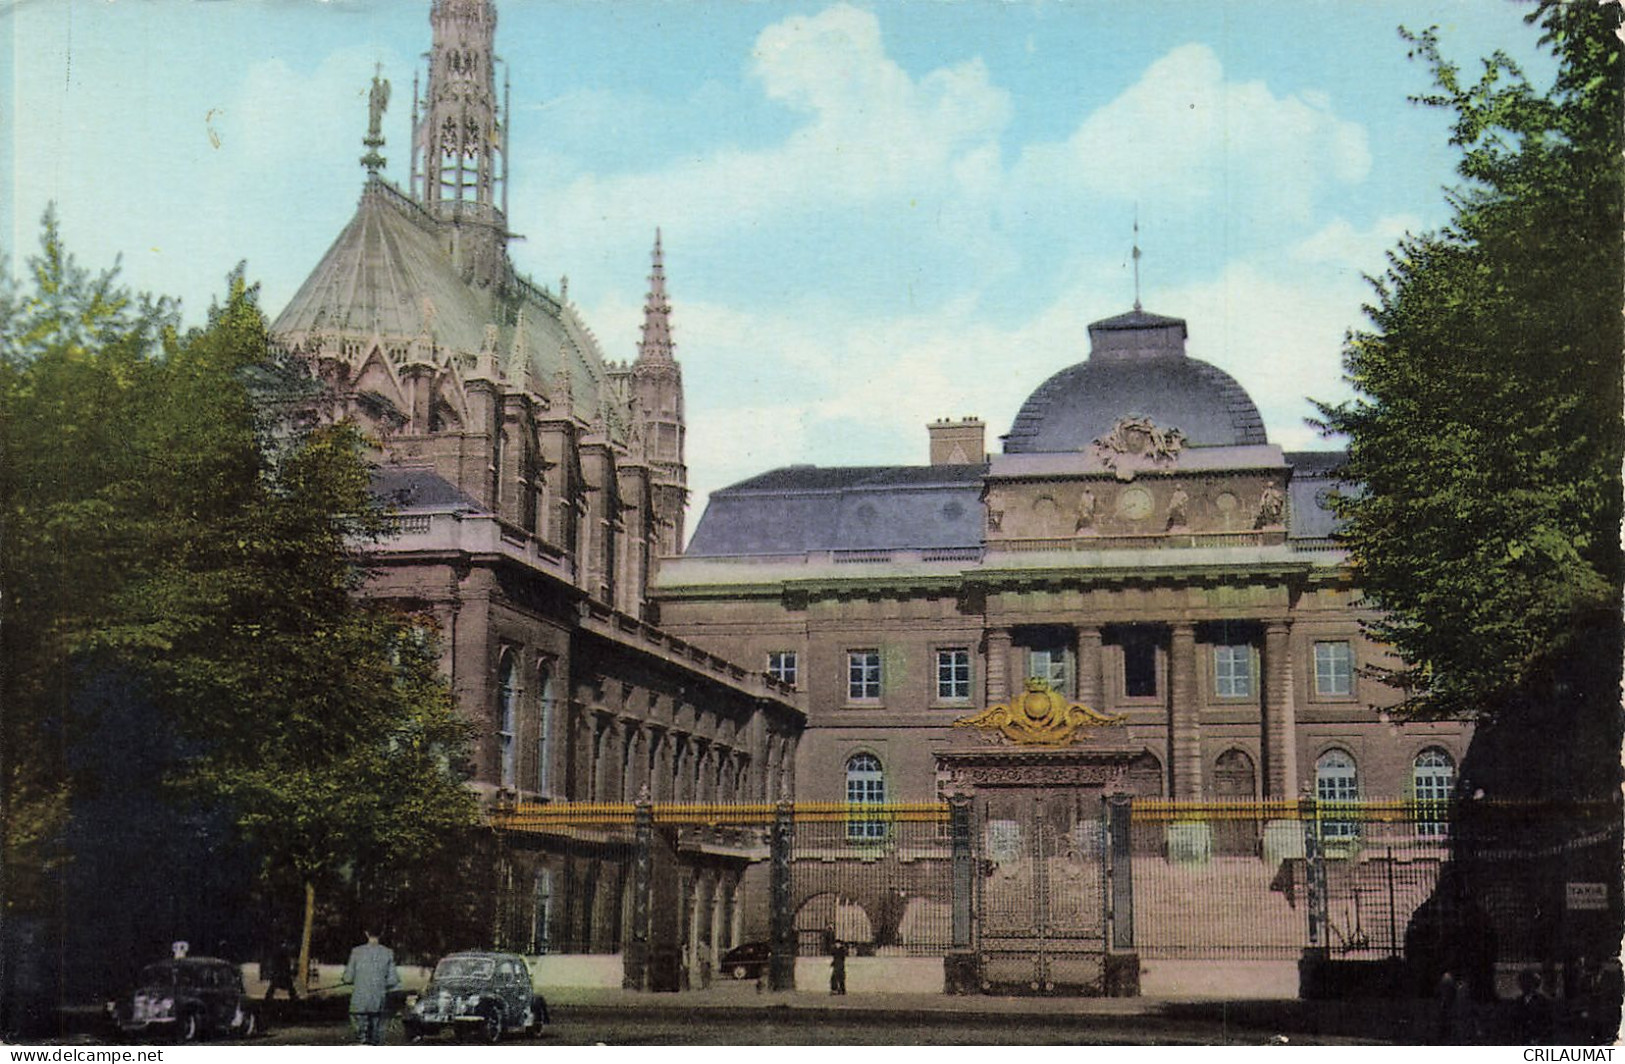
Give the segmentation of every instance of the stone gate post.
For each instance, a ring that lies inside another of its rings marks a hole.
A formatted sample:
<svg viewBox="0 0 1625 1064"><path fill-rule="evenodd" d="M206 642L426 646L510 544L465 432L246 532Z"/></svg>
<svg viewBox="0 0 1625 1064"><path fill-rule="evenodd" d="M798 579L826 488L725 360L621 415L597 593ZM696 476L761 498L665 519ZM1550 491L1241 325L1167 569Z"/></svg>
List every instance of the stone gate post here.
<svg viewBox="0 0 1625 1064"><path fill-rule="evenodd" d="M796 939L792 901L792 868L794 829L794 808L790 798L784 797L777 804L770 837L770 949L769 988L776 991L795 989Z"/></svg>
<svg viewBox="0 0 1625 1064"><path fill-rule="evenodd" d="M639 796L635 809L633 849L633 903L631 937L624 952L623 985L625 989L648 990L648 968L650 951L653 817L649 792L646 786Z"/></svg>

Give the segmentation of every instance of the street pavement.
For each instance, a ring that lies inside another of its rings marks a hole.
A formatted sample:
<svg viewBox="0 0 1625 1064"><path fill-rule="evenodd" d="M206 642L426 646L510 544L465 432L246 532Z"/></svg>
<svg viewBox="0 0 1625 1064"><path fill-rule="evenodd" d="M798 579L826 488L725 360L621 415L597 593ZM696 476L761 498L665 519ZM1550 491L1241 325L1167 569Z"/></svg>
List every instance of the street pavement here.
<svg viewBox="0 0 1625 1064"><path fill-rule="evenodd" d="M724 980L702 989L656 994L611 988L557 987L545 989L553 1021L539 1042L556 1045L1062 1045L1320 1045L1425 1044L1436 1040L1437 1004L1427 999L1321 1001L1152 997L1120 998L952 996L939 993L862 993L839 996L812 987L788 992L759 991L753 982ZM257 1045L342 1045L352 1041L341 995L319 995L295 1006L283 999L264 1005L269 1032ZM88 1008L83 1016L66 1015L55 1043L94 1044L106 1038L106 1028ZM390 1025L388 1043L406 1043L399 1019ZM1487 1041L1496 1042L1497 1016L1485 1016Z"/></svg>
<svg viewBox="0 0 1625 1064"><path fill-rule="evenodd" d="M559 987L545 991L554 1022L541 1037L548 1044L827 1045L976 1045L1009 1044L1182 1045L1251 1044L1387 1044L1428 1040L1429 1002L1314 1003L1294 1000L1233 1002L1139 998L1005 997L916 993L877 993L834 996L823 990L758 991L754 983L723 980L707 988L662 995L607 988ZM340 1044L350 1039L335 1001L325 1007L306 1005L294 1016L280 1000L272 1005L269 1044ZM388 1039L405 1042L397 1022Z"/></svg>

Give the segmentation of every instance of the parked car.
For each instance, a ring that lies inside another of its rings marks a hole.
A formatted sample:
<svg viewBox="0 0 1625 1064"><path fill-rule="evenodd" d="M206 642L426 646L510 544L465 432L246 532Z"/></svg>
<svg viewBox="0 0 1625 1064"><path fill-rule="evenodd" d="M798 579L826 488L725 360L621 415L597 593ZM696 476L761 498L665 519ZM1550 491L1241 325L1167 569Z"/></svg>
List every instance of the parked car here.
<svg viewBox="0 0 1625 1064"><path fill-rule="evenodd" d="M245 998L241 973L235 965L222 959L186 956L150 964L141 971L135 991L120 1000L108 1003L108 1011L120 1030L126 1034L168 1037L180 1042L192 1042L221 1033L249 1039L260 1031L260 1016L252 1004Z"/></svg>
<svg viewBox="0 0 1625 1064"><path fill-rule="evenodd" d="M756 979L762 977L767 970L770 962L770 947L768 942L748 942L735 947L724 954L720 963L719 971L736 980Z"/></svg>
<svg viewBox="0 0 1625 1064"><path fill-rule="evenodd" d="M460 1037L478 1037L493 1043L499 1041L505 1032L518 1031L535 1036L549 1020L545 999L533 989L530 972L523 956L485 950L454 953L441 959L424 991L408 1002L404 1019L407 1035L415 1041L450 1028Z"/></svg>

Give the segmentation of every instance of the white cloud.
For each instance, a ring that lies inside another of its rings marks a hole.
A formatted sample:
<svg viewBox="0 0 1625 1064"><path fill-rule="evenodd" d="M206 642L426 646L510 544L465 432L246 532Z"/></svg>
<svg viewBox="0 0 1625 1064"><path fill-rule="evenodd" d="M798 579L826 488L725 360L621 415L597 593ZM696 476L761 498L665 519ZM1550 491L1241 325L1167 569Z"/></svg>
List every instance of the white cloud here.
<svg viewBox="0 0 1625 1064"><path fill-rule="evenodd" d="M1262 266L1238 261L1227 266L1218 277L1163 293L1168 304L1190 323L1189 354L1215 364L1236 378L1260 409L1271 441L1288 449L1317 449L1331 446L1303 421L1315 413L1306 398L1335 401L1349 394L1341 374L1340 353L1345 332L1360 325L1360 307L1366 292L1356 272L1336 269L1294 269L1286 264Z"/></svg>
<svg viewBox="0 0 1625 1064"><path fill-rule="evenodd" d="M1016 167L1023 195L1036 195L1046 188L1073 188L1082 193L1161 203L1175 208L1224 210L1238 223L1284 219L1302 222L1327 187L1363 181L1372 165L1365 128L1337 117L1323 93L1276 96L1263 82L1228 82L1217 54L1204 44L1182 45L1151 65L1138 81L1105 106L1090 114L1066 141L1029 147Z"/></svg>
<svg viewBox="0 0 1625 1064"><path fill-rule="evenodd" d="M1287 250L1288 258L1294 262L1318 265L1327 265L1374 274L1380 271L1384 263L1383 253L1396 245L1405 234L1421 232L1423 226L1418 216L1408 215L1383 216L1366 229L1358 229L1344 218L1335 218Z"/></svg>
<svg viewBox="0 0 1625 1064"><path fill-rule="evenodd" d="M807 121L777 145L753 151L729 146L655 171L583 176L547 197L540 227L564 248L584 248L601 239L605 223L626 219L686 219L681 225L715 238L830 208L899 206L888 218L907 218L901 206L934 205L927 222L936 226L974 225L957 204L965 196L979 199L998 191L997 136L1010 117L1009 95L991 84L987 69L978 58L913 79L886 55L875 15L841 4L814 16L787 18L760 33L750 67L766 96L808 116Z"/></svg>

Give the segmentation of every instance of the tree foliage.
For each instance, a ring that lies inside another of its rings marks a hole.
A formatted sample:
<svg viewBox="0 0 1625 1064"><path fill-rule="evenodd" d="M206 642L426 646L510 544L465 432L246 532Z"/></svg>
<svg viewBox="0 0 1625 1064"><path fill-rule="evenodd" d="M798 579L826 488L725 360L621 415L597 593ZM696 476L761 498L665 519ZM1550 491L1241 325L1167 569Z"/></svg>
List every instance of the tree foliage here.
<svg viewBox="0 0 1625 1064"><path fill-rule="evenodd" d="M271 880L321 886L344 876L408 871L473 823L476 811L463 760L469 733L438 670L436 635L429 621L360 599L356 545L387 530L389 517L370 496L364 441L350 424L321 425L290 434L276 401L300 387L297 367L282 364L269 344L254 290L237 271L204 328L181 333L172 304L128 295L113 272L92 275L64 253L54 219L47 215L41 251L28 262L28 284L8 283L0 297L0 578L0 681L3 685L8 903L37 905L54 856L50 847L79 796L99 785L93 775L76 774L72 749L99 732L78 696L90 682L116 675L173 735L164 785L178 806L225 809Z"/></svg>
<svg viewBox="0 0 1625 1064"><path fill-rule="evenodd" d="M1404 659L1385 679L1409 692L1403 709L1421 716L1497 716L1590 670L1594 694L1609 698L1619 656L1604 649L1617 628L1620 578L1621 352L1622 217L1620 8L1612 4L1543 2L1528 16L1559 63L1554 83L1542 91L1502 52L1485 59L1476 81L1444 58L1435 31L1408 36L1414 55L1430 66L1436 89L1418 102L1451 111L1462 184L1449 193L1453 219L1441 232L1406 237L1392 253L1367 313L1371 327L1350 337L1343 359L1358 398L1320 410L1326 430L1348 435L1347 490L1337 502L1357 580L1382 617L1370 627Z"/></svg>

